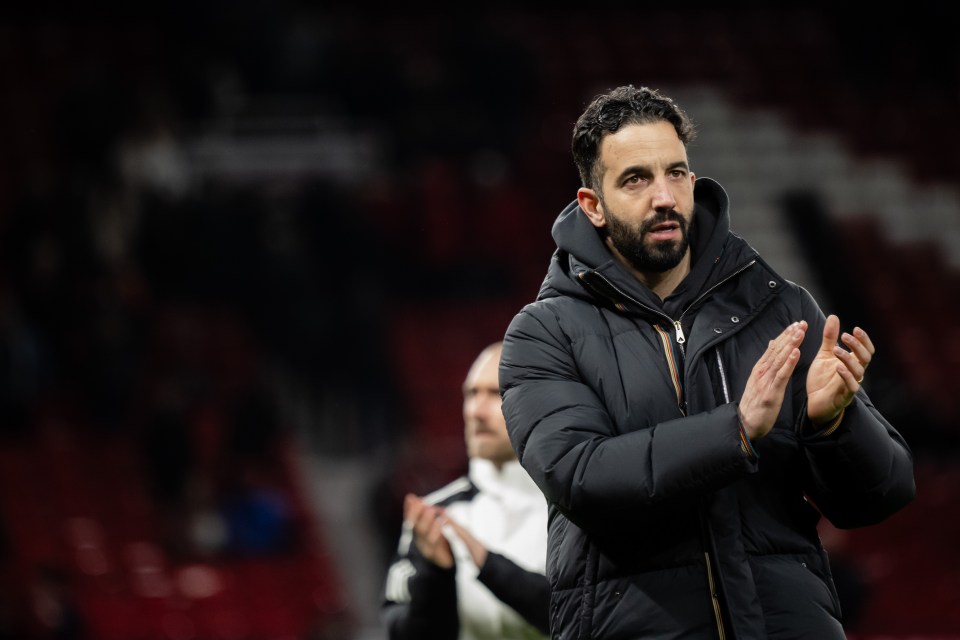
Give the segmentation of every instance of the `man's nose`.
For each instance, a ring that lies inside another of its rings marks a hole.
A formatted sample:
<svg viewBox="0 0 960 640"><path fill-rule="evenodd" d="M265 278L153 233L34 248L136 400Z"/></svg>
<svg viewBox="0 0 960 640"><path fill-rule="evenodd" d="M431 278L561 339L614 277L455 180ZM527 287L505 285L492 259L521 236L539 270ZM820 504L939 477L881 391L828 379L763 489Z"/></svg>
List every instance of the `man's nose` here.
<svg viewBox="0 0 960 640"><path fill-rule="evenodd" d="M661 177L655 181L653 187L653 192L652 207L655 209L672 209L676 207L676 199L665 177Z"/></svg>
<svg viewBox="0 0 960 640"><path fill-rule="evenodd" d="M477 397L470 404L468 411L471 416L483 420L490 417L493 407L493 403L491 399L486 397Z"/></svg>
<svg viewBox="0 0 960 640"><path fill-rule="evenodd" d="M480 399L476 404L475 410L475 414L478 418L483 419L488 418L490 411L490 402L485 399Z"/></svg>

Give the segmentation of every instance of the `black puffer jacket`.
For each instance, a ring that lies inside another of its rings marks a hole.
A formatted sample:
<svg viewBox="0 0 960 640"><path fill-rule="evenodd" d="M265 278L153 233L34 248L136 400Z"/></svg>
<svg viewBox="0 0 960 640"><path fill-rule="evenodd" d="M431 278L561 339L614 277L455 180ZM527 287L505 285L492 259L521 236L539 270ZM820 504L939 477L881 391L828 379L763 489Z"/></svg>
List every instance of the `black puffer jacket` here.
<svg viewBox="0 0 960 640"><path fill-rule="evenodd" d="M662 302L615 261L575 201L558 217L552 233L558 245L537 301L523 308L507 329L500 373L504 413L518 457L551 503L547 572L551 585L551 627L554 638L654 639L687 638L843 638L840 609L827 558L817 535L818 510L839 528L876 524L908 503L915 493L912 457L907 445L861 390L835 430L815 432L804 420L806 371L820 345L825 316L806 290L779 277L745 241L730 232L726 192L714 181L700 178L695 185L696 212L692 271L674 294ZM804 318L810 325L777 423L767 437L750 444L741 433L736 406L753 366L768 345L787 325Z"/></svg>

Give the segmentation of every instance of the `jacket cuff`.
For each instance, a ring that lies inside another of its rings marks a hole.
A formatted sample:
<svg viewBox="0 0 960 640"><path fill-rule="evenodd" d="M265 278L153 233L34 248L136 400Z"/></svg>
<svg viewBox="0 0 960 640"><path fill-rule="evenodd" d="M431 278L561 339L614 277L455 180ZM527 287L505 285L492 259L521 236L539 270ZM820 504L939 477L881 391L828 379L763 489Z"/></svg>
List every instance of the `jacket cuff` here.
<svg viewBox="0 0 960 640"><path fill-rule="evenodd" d="M798 415L796 428L797 434L803 438L814 439L827 437L834 433L840 425L847 411L847 407L844 407L836 417L827 425L818 427L810 420L807 414L807 404L805 400L801 407Z"/></svg>
<svg viewBox="0 0 960 640"><path fill-rule="evenodd" d="M740 440L741 440L740 445L741 451L752 461L757 460L758 455L745 431L745 428L740 417L739 410L736 411Z"/></svg>
<svg viewBox="0 0 960 640"><path fill-rule="evenodd" d="M824 437L828 436L834 432L840 424L846 412L846 408L843 408L836 418L830 423L827 427L823 428L819 434L820 437Z"/></svg>

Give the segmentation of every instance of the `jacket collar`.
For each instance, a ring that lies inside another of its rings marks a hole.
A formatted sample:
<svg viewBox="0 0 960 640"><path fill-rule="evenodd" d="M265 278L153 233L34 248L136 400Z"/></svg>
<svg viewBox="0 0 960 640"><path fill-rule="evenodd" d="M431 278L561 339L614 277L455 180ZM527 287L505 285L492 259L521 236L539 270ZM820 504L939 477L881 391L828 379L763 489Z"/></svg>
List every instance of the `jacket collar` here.
<svg viewBox="0 0 960 640"><path fill-rule="evenodd" d="M541 491L520 464L516 461L507 462L499 469L490 461L478 458L472 458L469 462L468 476L480 491L494 496L502 500L515 503L543 499Z"/></svg>
<svg viewBox="0 0 960 640"><path fill-rule="evenodd" d="M730 233L729 198L719 183L709 178L698 178L694 188L696 225L691 241L693 268L674 294L662 301L615 260L603 242L600 235L574 200L564 208L554 223L552 231L557 246L538 298L547 298L560 295L577 297L624 311L629 309L644 314L651 312L675 318L705 290L754 258L757 254L745 241Z"/></svg>

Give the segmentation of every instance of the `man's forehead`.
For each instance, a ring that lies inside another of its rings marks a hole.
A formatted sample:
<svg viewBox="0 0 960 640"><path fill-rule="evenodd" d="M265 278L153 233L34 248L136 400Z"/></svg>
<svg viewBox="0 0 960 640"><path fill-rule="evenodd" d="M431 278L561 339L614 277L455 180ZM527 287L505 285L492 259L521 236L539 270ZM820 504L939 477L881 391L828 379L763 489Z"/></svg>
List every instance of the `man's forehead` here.
<svg viewBox="0 0 960 640"><path fill-rule="evenodd" d="M488 349L482 353L472 365L464 382L464 389L474 389L482 387L489 387L498 386L499 363L500 349Z"/></svg>
<svg viewBox="0 0 960 640"><path fill-rule="evenodd" d="M602 138L600 146L600 160L606 163L614 163L625 158L637 156L666 154L679 155L686 160L686 150L675 129L669 122L663 121L652 123L638 123L625 125L615 132L608 133Z"/></svg>

